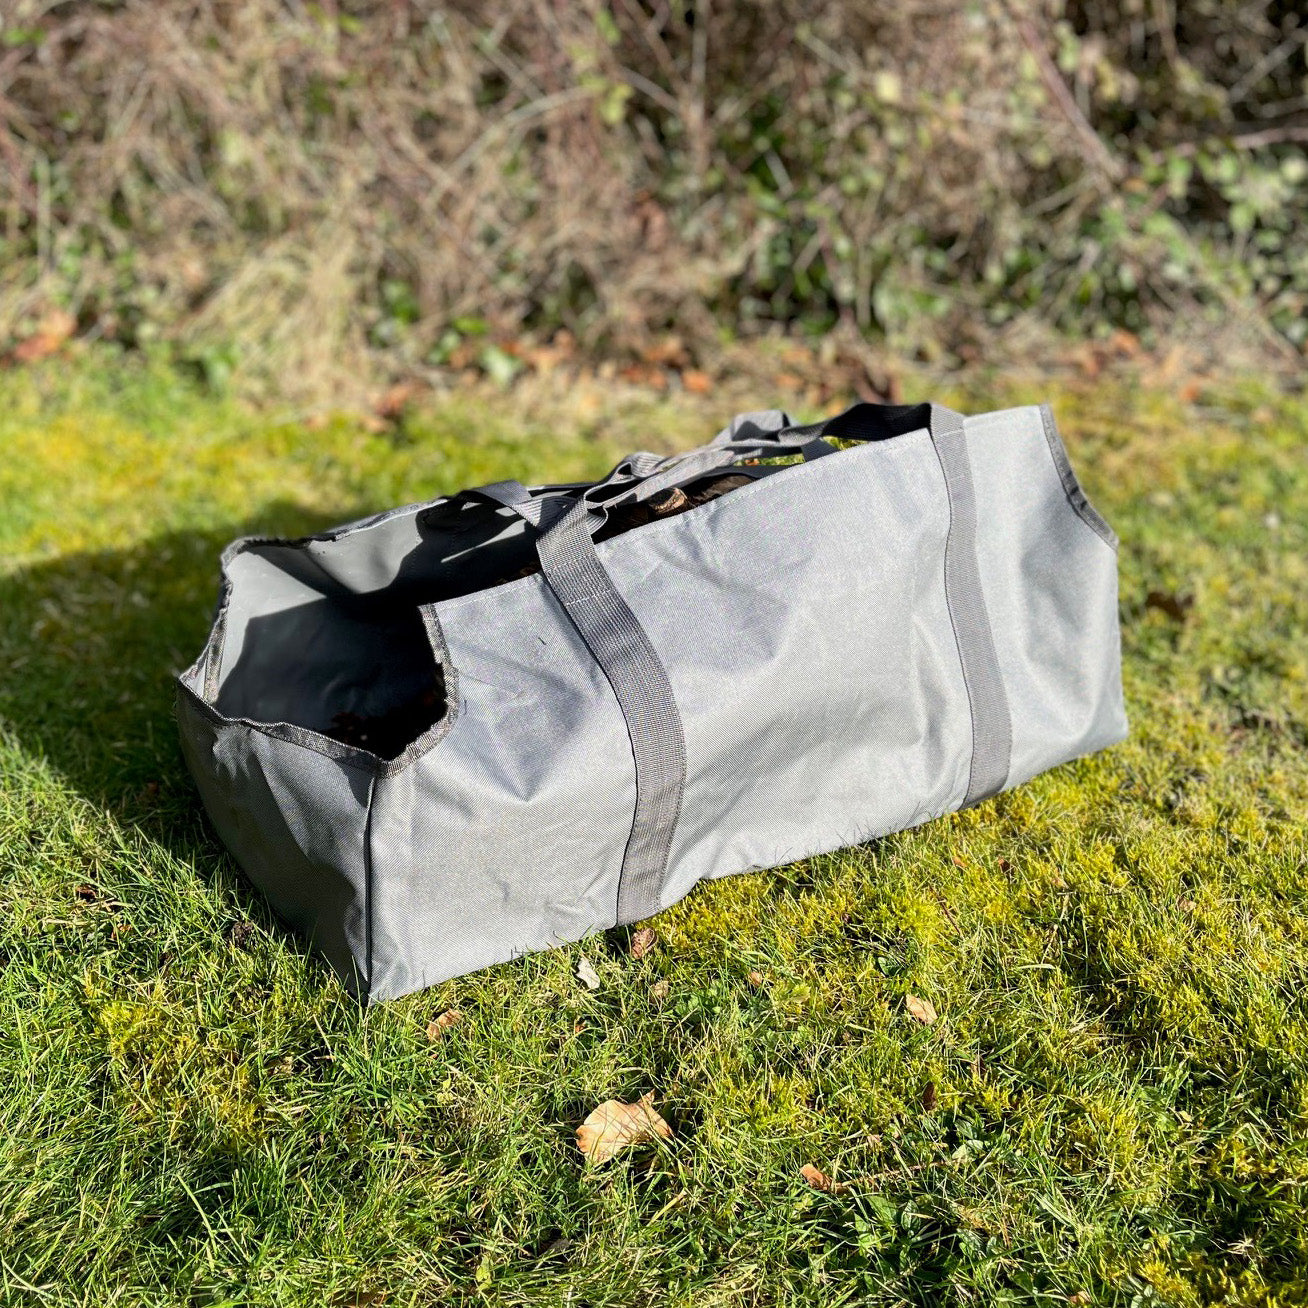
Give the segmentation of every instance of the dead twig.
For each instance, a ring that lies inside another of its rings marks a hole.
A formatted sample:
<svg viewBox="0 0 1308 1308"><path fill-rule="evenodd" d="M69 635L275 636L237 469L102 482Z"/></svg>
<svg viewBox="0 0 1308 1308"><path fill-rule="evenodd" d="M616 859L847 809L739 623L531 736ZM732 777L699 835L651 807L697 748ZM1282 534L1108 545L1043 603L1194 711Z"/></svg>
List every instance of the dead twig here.
<svg viewBox="0 0 1308 1308"><path fill-rule="evenodd" d="M1043 83L1054 102L1073 129L1087 163L1111 181L1120 180L1124 174L1124 167L1110 152L1083 113L1062 77L1031 22L1021 15L1014 15L1013 20L1021 38L1035 60Z"/></svg>

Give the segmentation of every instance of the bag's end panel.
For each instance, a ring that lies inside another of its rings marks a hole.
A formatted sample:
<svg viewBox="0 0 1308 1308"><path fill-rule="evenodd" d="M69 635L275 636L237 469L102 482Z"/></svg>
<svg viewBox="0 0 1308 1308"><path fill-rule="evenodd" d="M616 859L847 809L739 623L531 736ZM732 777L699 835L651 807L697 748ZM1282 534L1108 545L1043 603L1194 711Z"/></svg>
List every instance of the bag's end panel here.
<svg viewBox="0 0 1308 1308"><path fill-rule="evenodd" d="M1119 742L1128 734L1121 680L1116 538L1079 489L1060 442L1049 441L1045 411L1033 406L967 418L965 429L978 506L977 551L983 589L1012 717L1013 744L1008 786L1019 784L1051 766Z"/></svg>
<svg viewBox="0 0 1308 1308"><path fill-rule="evenodd" d="M177 712L184 755L216 832L255 886L266 896L281 919L323 955L354 995L368 998L370 969L369 886L366 833L375 776L365 768L276 739L239 722L226 721L209 708L182 678L177 687Z"/></svg>

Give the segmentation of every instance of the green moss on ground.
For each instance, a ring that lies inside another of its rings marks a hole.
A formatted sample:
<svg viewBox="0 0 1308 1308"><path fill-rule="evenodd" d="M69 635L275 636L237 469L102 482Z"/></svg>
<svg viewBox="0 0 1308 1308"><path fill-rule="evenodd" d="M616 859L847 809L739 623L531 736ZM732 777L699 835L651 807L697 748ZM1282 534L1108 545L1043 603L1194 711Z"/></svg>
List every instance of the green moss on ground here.
<svg viewBox="0 0 1308 1308"><path fill-rule="evenodd" d="M0 1259L4 1301L69 1305L447 1303L613 1305L1114 1303L1283 1305L1308 1301L1308 875L1308 405L1232 384L1191 405L1122 382L1081 389L975 383L955 398L974 407L1051 396L1087 489L1120 532L1129 743L925 828L776 871L705 886L655 922L659 947L638 962L604 938L492 969L364 1014L278 926L206 832L174 745L168 672L193 657L207 628L219 548L241 531L304 531L407 499L512 474L567 478L607 467L642 427L689 444L722 417L705 400L699 418L655 400L621 421L529 422L476 396L447 402L383 435L337 419L311 431L206 401L166 372L114 370L92 356L74 365L0 375ZM596 1102L652 1090L676 1137L590 1172L580 1167L572 1130ZM927 1028L907 1016L906 995L930 998L940 1018ZM799 1176L809 1162L848 1187L822 1194ZM431 1043L426 1023L450 1006L464 1021ZM592 995L572 975L585 951L603 980ZM1159 596L1194 597L1184 622L1159 607Z"/></svg>

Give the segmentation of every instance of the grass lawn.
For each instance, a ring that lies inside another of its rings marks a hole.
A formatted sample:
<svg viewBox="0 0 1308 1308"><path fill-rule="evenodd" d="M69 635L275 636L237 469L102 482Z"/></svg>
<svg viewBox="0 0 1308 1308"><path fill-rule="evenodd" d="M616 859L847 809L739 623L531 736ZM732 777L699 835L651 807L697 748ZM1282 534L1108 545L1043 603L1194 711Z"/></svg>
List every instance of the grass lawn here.
<svg viewBox="0 0 1308 1308"><path fill-rule="evenodd" d="M704 440L731 408L723 399L592 404L524 419L522 401L461 394L376 435L348 422L276 423L198 394L173 376L91 354L0 377L0 1303L67 1305L604 1305L1305 1304L1308 1295L1308 404L1232 383L1189 403L1122 383L974 381L951 396L965 409L1051 397L1086 488L1122 536L1122 611L1130 741L956 816L853 850L704 887L654 922L658 947L634 961L617 935L530 957L364 1013L273 919L208 833L175 744L169 672L194 658L209 624L220 546L248 531L298 532L500 476L565 479L606 468L626 448ZM651 1092L674 1137L583 1168L573 1131L595 1104ZM929 998L940 1017L924 1026L907 1013L906 996ZM602 979L593 994L573 974L583 953ZM432 1041L428 1021L452 1008L463 1020ZM822 1192L799 1175L808 1163L842 1184Z"/></svg>

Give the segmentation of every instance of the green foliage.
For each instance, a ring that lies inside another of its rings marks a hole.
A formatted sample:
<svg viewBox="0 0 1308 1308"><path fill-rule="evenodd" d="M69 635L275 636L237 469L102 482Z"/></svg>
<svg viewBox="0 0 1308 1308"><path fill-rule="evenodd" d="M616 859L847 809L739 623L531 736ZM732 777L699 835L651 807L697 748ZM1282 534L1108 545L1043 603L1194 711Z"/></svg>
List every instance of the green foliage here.
<svg viewBox="0 0 1308 1308"><path fill-rule="evenodd" d="M189 359L234 339L247 372L284 391L313 391L329 359L345 375L370 351L395 372L443 361L453 321L475 315L503 336L569 329L582 344L623 353L670 329L704 352L724 325L737 334L847 326L909 352L974 354L979 333L1023 318L1067 333L1212 338L1249 326L1284 357L1307 341L1308 45L1296 6L1262 0L1024 0L1011 4L870 3L568 6L559 15L522 5L502 17L448 2L394 14L390 0L354 0L343 10L260 1L230 9L182 1L14 0L1 25L0 95L8 125L0 193L0 337L21 337L35 304L73 304L85 330L133 345L167 338Z"/></svg>
<svg viewBox="0 0 1308 1308"><path fill-rule="evenodd" d="M168 673L194 656L209 622L218 550L238 532L304 532L407 499L507 475L569 479L603 470L622 449L710 433L723 415L653 403L639 414L531 419L473 396L407 415L402 440L334 418L314 430L254 416L156 364L98 355L0 380L0 884L0 1282L6 1302L56 1304L669 1304L951 1304L1276 1305L1300 1302L1308 1282L1302 1215L1308 1178L1308 642L1308 408L1248 385L1209 392L1197 408L1123 384L1052 396L1088 490L1121 534L1125 677L1132 738L976 808L864 847L702 887L654 923L659 947L637 962L619 933L502 966L363 1013L269 914L207 832L174 742ZM586 1171L571 1132L597 1102L649 1092L676 1132L672 1140ZM973 384L954 398L963 408L1033 400L1035 388ZM906 1016L907 995L928 997L940 1018L926 1027ZM809 1162L849 1188L823 1194L798 1176ZM572 975L583 949L602 978L593 994ZM451 1006L464 1020L431 1042L426 1023ZM1194 598L1180 622L1149 594Z"/></svg>

